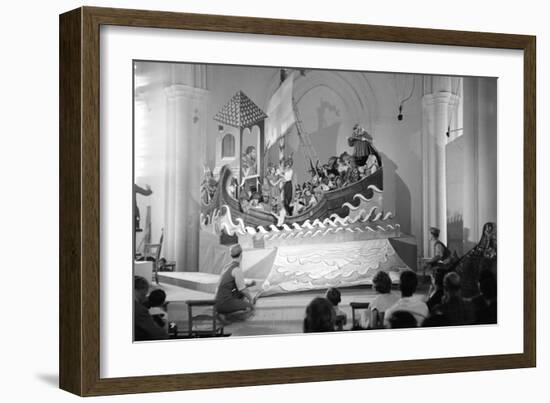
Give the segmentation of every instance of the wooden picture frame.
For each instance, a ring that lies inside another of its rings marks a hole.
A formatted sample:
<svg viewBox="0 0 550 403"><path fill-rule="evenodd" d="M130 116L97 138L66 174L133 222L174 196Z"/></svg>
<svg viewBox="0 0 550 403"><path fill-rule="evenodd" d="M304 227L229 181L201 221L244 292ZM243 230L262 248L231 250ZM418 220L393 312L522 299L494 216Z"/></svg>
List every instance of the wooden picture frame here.
<svg viewBox="0 0 550 403"><path fill-rule="evenodd" d="M85 396L227 387L334 380L531 367L536 365L536 155L536 41L534 36L333 23L134 10L82 7L60 16L60 321L60 388L79 395ZM99 265L100 226L99 119L100 29L102 25L195 30L229 33L244 33L457 46L523 50L524 54L524 199L524 296L523 353L400 361L231 371L118 378L100 378L100 288Z"/></svg>

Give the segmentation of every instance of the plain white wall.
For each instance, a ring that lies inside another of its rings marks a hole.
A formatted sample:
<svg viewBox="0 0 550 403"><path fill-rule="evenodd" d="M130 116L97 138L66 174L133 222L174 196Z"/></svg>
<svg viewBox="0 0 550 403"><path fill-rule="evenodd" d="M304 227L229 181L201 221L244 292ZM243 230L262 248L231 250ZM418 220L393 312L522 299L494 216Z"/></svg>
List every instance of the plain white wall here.
<svg viewBox="0 0 550 403"><path fill-rule="evenodd" d="M0 395L7 401L69 402L78 399L57 389L58 341L57 299L58 291L58 49L58 14L81 5L79 1L60 0L55 2L23 1L4 2L2 12L0 77L2 82L0 130L3 142L0 160L2 199L3 294L5 318L3 322L0 349L2 360ZM549 181L538 180L538 213L538 368L534 369L439 375L201 391L101 398L101 401L118 402L188 401L193 402L271 402L313 400L326 403L340 400L432 402L501 401L545 401L548 393L545 387L550 365L548 346L550 320L547 310L550 304L547 268L550 259L540 251L550 239L544 226L548 221ZM355 2L350 0L326 3L285 0L274 2L243 1L219 2L212 0L178 1L123 0L119 1L88 1L89 5L285 18L321 20L341 22L534 34L538 35L538 170L540 179L550 168L550 159L544 157L550 150L549 140L544 134L550 132L550 126L541 113L550 108L548 76L543 74L550 69L550 31L543 2L531 0L507 4L499 1L463 1L443 6L440 1Z"/></svg>

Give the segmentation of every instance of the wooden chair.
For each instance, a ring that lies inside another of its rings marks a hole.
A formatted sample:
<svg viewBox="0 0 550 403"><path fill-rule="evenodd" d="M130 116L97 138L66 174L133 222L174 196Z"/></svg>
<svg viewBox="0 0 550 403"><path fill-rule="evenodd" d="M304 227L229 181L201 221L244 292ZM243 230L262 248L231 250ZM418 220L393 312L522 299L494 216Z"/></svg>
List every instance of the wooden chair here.
<svg viewBox="0 0 550 403"><path fill-rule="evenodd" d="M188 331L189 337L212 337L224 335L224 325L218 318L218 314L215 307L216 300L212 299L207 299L203 300L189 300L185 301L188 308ZM201 313L197 315L193 315L193 308L197 307L201 307L207 309L209 309L210 313ZM200 329L196 327L200 324L212 324L206 328Z"/></svg>
<svg viewBox="0 0 550 403"><path fill-rule="evenodd" d="M159 283L158 278L158 265L160 260L160 256L162 247L162 235L161 238L161 243L155 244L145 244L144 249L144 259L149 260L153 262L153 279L157 284Z"/></svg>
<svg viewBox="0 0 550 403"><path fill-rule="evenodd" d="M145 260L150 260L154 262L153 269L154 281L159 285L158 272L161 271L175 271L175 262L169 261L164 260L166 259L161 259L161 254L163 242L164 234L164 230L162 227L159 243L153 244L149 243L145 244L144 249L144 255Z"/></svg>
<svg viewBox="0 0 550 403"><path fill-rule="evenodd" d="M356 329L361 327L358 319L356 319L356 310L365 310L369 308L370 303L366 302L352 302L351 301L350 306L352 310L352 328Z"/></svg>

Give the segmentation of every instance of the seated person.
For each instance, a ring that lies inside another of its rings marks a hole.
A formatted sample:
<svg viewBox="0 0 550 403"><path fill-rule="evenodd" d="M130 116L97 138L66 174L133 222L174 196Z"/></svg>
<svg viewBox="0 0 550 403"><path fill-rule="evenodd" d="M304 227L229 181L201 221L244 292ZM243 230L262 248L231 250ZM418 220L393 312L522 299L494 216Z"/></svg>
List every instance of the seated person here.
<svg viewBox="0 0 550 403"><path fill-rule="evenodd" d="M303 329L304 333L315 332L329 332L334 331L335 323L335 316L333 306L326 298L315 297L306 308L306 316L303 322Z"/></svg>
<svg viewBox="0 0 550 403"><path fill-rule="evenodd" d="M312 207L317 204L317 200L316 196L312 193L311 189L307 188L305 192L305 198L306 209Z"/></svg>
<svg viewBox="0 0 550 403"><path fill-rule="evenodd" d="M322 178L320 186L321 191L326 192L330 190L331 190L329 184L330 184L329 179L329 178L325 176L325 177Z"/></svg>
<svg viewBox="0 0 550 403"><path fill-rule="evenodd" d="M409 328L413 328L418 326L417 321L415 317L411 312L407 311L393 311L388 319L389 328L394 329Z"/></svg>
<svg viewBox="0 0 550 403"><path fill-rule="evenodd" d="M167 314L166 293L161 289L156 289L151 291L148 298L149 312L155 322L159 326L164 328L166 326L168 317Z"/></svg>
<svg viewBox="0 0 550 403"><path fill-rule="evenodd" d="M373 301L369 304L369 309L365 311L361 319L360 326L365 329L372 328L376 326L374 314L375 309L379 313L384 313L399 300L399 296L391 291L392 282L390 277L386 271L378 271L373 280L373 289L376 291L377 295Z"/></svg>
<svg viewBox="0 0 550 403"><path fill-rule="evenodd" d="M240 194L239 199L242 211L245 213L247 213L250 208L250 198L247 191L243 189Z"/></svg>
<svg viewBox="0 0 550 403"><path fill-rule="evenodd" d="M262 198L260 193L257 192L253 193L253 194L248 207L251 208L261 209L262 207L260 204Z"/></svg>
<svg viewBox="0 0 550 403"><path fill-rule="evenodd" d="M475 315L475 322L478 324L493 324L497 323L497 286L495 276L489 268L481 271L479 279L479 284L480 294L472 299Z"/></svg>
<svg viewBox="0 0 550 403"><path fill-rule="evenodd" d="M245 283L243 271L240 265L242 256L242 249L240 245L236 244L231 248L230 252L232 260L222 271L215 297L216 302L215 307L218 313L224 315L226 319L239 320L244 320L252 316L254 309L254 300Z"/></svg>
<svg viewBox="0 0 550 403"><path fill-rule="evenodd" d="M435 313L430 314L424 321L423 320L422 327L437 327L448 326L449 324L445 316L440 313L435 312Z"/></svg>
<svg viewBox="0 0 550 403"><path fill-rule="evenodd" d="M336 175L332 173L330 173L328 177L328 187L329 191L332 190L336 189Z"/></svg>
<svg viewBox="0 0 550 403"><path fill-rule="evenodd" d="M356 168L354 168L350 171L348 179L348 183L353 183L359 181L361 178L359 172L360 171Z"/></svg>
<svg viewBox="0 0 550 403"><path fill-rule="evenodd" d="M305 208L306 207L305 202L302 196L302 191L300 190L295 193L295 194L293 202L291 203L293 215L295 215L301 213Z"/></svg>
<svg viewBox="0 0 550 403"><path fill-rule="evenodd" d="M149 283L145 278L138 276L134 276L134 337L135 341L158 340L168 338L167 330L156 323L145 305L147 302L147 296L149 289Z"/></svg>
<svg viewBox="0 0 550 403"><path fill-rule="evenodd" d="M460 276L455 272L451 272L446 274L443 281L444 295L442 303L434 307L433 312L435 314L442 314L449 326L464 325L474 324L475 320L475 315L473 307L470 301L466 300L461 297L461 289Z"/></svg>
<svg viewBox="0 0 550 403"><path fill-rule="evenodd" d="M347 164L346 163L343 158L339 157L337 161L337 167L338 175L342 177L346 177L350 168L351 167Z"/></svg>
<svg viewBox="0 0 550 403"><path fill-rule="evenodd" d="M332 305L334 311L335 319L335 325L338 329L342 329L346 325L347 317L346 313L341 310L338 305L341 301L341 295L340 291L336 288L329 288L326 293L325 297Z"/></svg>
<svg viewBox="0 0 550 403"><path fill-rule="evenodd" d="M389 326L389 319L394 312L399 311L406 311L411 313L417 321L417 326L421 325L423 321L428 315L429 311L427 306L418 296L414 296L418 283L418 281L416 273L410 270L404 270L400 276L400 283L399 285L401 293L401 297L393 306L386 310L384 321L385 326Z"/></svg>

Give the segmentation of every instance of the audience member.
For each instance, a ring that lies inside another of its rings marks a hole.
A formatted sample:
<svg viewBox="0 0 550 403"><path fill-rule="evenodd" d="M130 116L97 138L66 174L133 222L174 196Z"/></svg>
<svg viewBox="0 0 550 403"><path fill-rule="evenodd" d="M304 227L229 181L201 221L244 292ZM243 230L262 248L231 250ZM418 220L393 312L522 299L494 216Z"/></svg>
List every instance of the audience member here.
<svg viewBox="0 0 550 403"><path fill-rule="evenodd" d="M378 316L378 314L385 314L386 310L395 304L399 300L399 296L391 291L392 282L388 273L384 271L380 271L373 277L373 289L376 291L377 295L369 305L369 309L364 312L361 321L360 326L364 328L372 328L377 326L377 316L375 319L374 315Z"/></svg>
<svg viewBox="0 0 550 403"><path fill-rule="evenodd" d="M460 277L456 272L452 272L445 275L443 282L444 288L444 295L442 303L433 308L433 312L444 316L446 321L449 326L464 325L473 324L475 320L475 316L472 304L471 302L466 300L461 297L461 290Z"/></svg>
<svg viewBox="0 0 550 403"><path fill-rule="evenodd" d="M167 322L166 294L163 289L155 289L150 292L148 298L149 313L157 325L164 328Z"/></svg>
<svg viewBox="0 0 550 403"><path fill-rule="evenodd" d="M413 328L418 326L417 320L411 312L399 310L400 311L395 311L391 313L390 317L388 319L389 327L392 329L409 328Z"/></svg>
<svg viewBox="0 0 550 403"><path fill-rule="evenodd" d="M495 276L489 268L481 271L479 279L479 284L480 294L472 299L475 315L475 320L477 324L493 324L497 323L497 286Z"/></svg>
<svg viewBox="0 0 550 403"><path fill-rule="evenodd" d="M437 327L448 326L448 321L447 321L445 316L440 313L433 313L435 314L430 314L430 316L423 321L422 326L423 327Z"/></svg>
<svg viewBox="0 0 550 403"><path fill-rule="evenodd" d="M332 305L334 311L335 319L335 325L338 329L342 329L346 325L347 321L347 317L346 313L341 310L338 306L341 301L341 295L340 291L336 288L329 288L326 293L325 297Z"/></svg>
<svg viewBox="0 0 550 403"><path fill-rule="evenodd" d="M416 273L410 270L406 270L401 273L400 278L400 285L401 297L393 306L386 310L384 322L385 326L390 325L388 320L395 311L406 311L411 313L415 317L418 327L428 315L429 311L427 305L421 300L419 296L414 296L418 283L418 281Z"/></svg>
<svg viewBox="0 0 550 403"><path fill-rule="evenodd" d="M145 278L138 276L134 276L134 337L135 341L155 340L168 338L168 334L165 328L158 325L153 319L145 305L147 301L147 296L149 289L149 283Z"/></svg>
<svg viewBox="0 0 550 403"><path fill-rule="evenodd" d="M327 332L334 331L335 321L335 316L332 304L325 298L317 297L312 300L306 309L306 316L303 323L303 329L304 333L317 332Z"/></svg>

